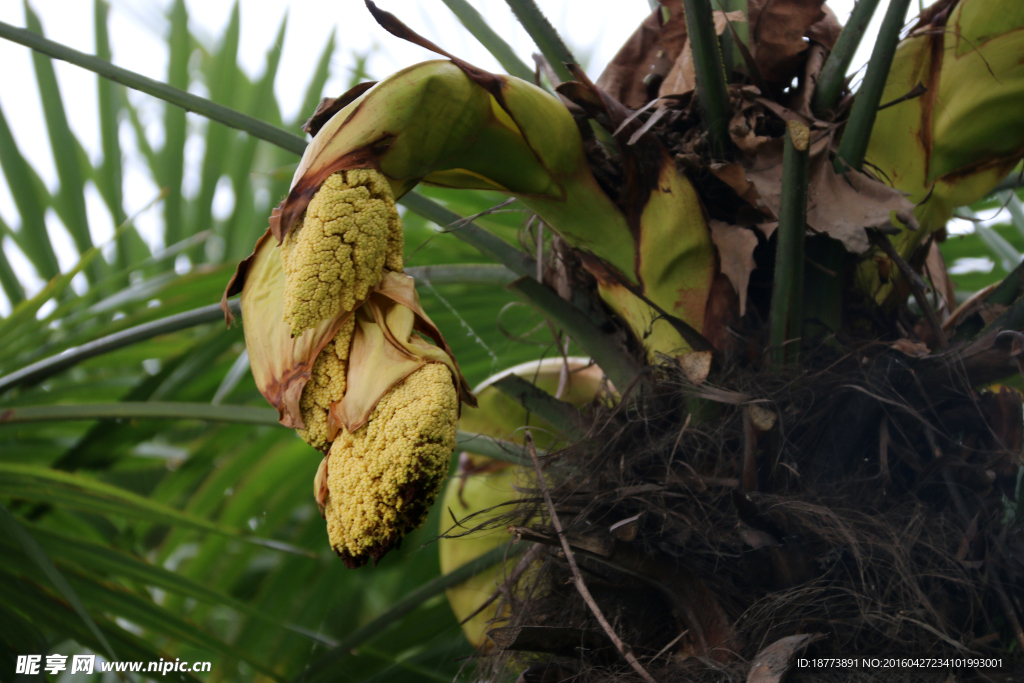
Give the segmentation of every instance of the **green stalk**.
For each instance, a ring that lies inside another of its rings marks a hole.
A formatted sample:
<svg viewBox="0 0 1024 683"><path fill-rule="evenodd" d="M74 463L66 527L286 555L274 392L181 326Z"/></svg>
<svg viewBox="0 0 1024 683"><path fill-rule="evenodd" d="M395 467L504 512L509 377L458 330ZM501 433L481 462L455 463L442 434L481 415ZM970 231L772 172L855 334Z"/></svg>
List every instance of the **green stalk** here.
<svg viewBox="0 0 1024 683"><path fill-rule="evenodd" d="M860 170L862 165L890 69L899 40L910 0L891 0L883 21L862 86L858 91L837 152L835 167L836 173L845 173L847 169Z"/></svg>
<svg viewBox="0 0 1024 683"><path fill-rule="evenodd" d="M65 61L95 73L105 78L150 95L186 110L244 132L297 155L302 155L307 145L305 138L278 127L214 102L114 65L107 61L49 40L32 32L0 22L0 37L25 46L54 58ZM536 271L534 265L527 263L516 263L517 256L501 252L511 250L523 253L477 226L469 224L454 231L455 236L476 246L480 245L481 251L519 272L526 274ZM416 193L408 193L399 203L442 226L463 220L461 216L446 209L436 202ZM512 267L507 260L520 267Z"/></svg>
<svg viewBox="0 0 1024 683"><path fill-rule="evenodd" d="M575 80L565 64L579 64L554 28L537 6L534 0L505 0L516 17L533 40L549 63L555 73L563 82Z"/></svg>
<svg viewBox="0 0 1024 683"><path fill-rule="evenodd" d="M93 72L103 77L140 91L212 120L242 131L297 155L302 155L307 143L303 138L283 129L219 104L114 65L109 62L64 46L31 32L0 22L0 38L4 38ZM463 217L447 209L435 201L411 191L398 202L420 215L442 226L459 223L460 227L451 231L454 236L472 245L486 255L522 275L530 275L536 272L535 262L528 255L473 223L463 223Z"/></svg>
<svg viewBox="0 0 1024 683"><path fill-rule="evenodd" d="M519 275L533 277L536 272L536 263L529 255L488 231L471 222L466 223L464 218L435 201L415 192L409 192L397 201L401 205L444 228L452 227L447 232L474 247L484 255L505 266Z"/></svg>
<svg viewBox="0 0 1024 683"><path fill-rule="evenodd" d="M743 63L736 45L736 37L745 44L749 44L749 28L747 22L737 22L732 25L732 30L725 30L720 39L724 69L727 80L733 72L737 63ZM716 0L719 7L723 12L742 11L745 16L749 16L749 10L747 0Z"/></svg>
<svg viewBox="0 0 1024 683"><path fill-rule="evenodd" d="M466 0L442 0L465 27L495 58L508 74L533 83L534 74L532 69L518 57L506 41L501 38L491 27L481 14Z"/></svg>
<svg viewBox="0 0 1024 683"><path fill-rule="evenodd" d="M89 342L73 349L39 361L0 378L0 394L16 386L35 383L59 373L84 361L163 334L167 334L223 319L223 312L217 303L132 327ZM415 278L438 284L482 284L504 286L515 279L516 273L503 266L495 264L455 264L406 268L407 273ZM240 316L240 306L237 300L229 302L236 317Z"/></svg>
<svg viewBox="0 0 1024 683"><path fill-rule="evenodd" d="M70 421L104 419L183 419L269 426L279 426L277 410L269 408L234 405L215 405L203 403L145 401L141 402L118 402L91 404L68 404L28 406L5 408L0 414L0 424ZM514 443L475 433L458 430L456 438L457 447L481 455L516 464L521 464L525 461L515 453L521 452L523 447Z"/></svg>
<svg viewBox="0 0 1024 683"><path fill-rule="evenodd" d="M523 451L524 447L514 443L479 434L458 430L456 438L457 444L457 450L464 450L475 454L518 465L528 466L530 462L528 457L521 456L515 454ZM547 451L537 451L542 457L547 455Z"/></svg>
<svg viewBox="0 0 1024 683"><path fill-rule="evenodd" d="M788 362L799 362L799 343L787 345L787 340L801 336L804 263L804 246L806 227L808 169L810 130L801 123L789 120L785 137L780 213L777 231L777 250L770 313L770 359L772 366L778 367Z"/></svg>
<svg viewBox="0 0 1024 683"><path fill-rule="evenodd" d="M526 410L533 413L553 426L569 440L577 440L583 436L583 430L579 412L573 405L558 399L524 378L514 374L510 374L493 383L494 388L521 404Z"/></svg>
<svg viewBox="0 0 1024 683"><path fill-rule="evenodd" d="M406 267L404 272L417 280L435 284L470 284L506 286L517 278L518 274L501 264L452 264L450 265L439 265Z"/></svg>
<svg viewBox="0 0 1024 683"><path fill-rule="evenodd" d="M0 37L26 46L55 58L64 60L127 86L154 96L210 119L245 132L301 156L307 144L303 138L277 127L213 102L113 65L106 61L48 40L34 33L0 22ZM622 351L582 313L560 299L552 290L535 281L536 288L528 285L517 289L534 306L557 320L578 341L599 349L593 356L621 389L628 386L639 373L639 366ZM463 223L463 218L432 200L411 191L400 200L401 204L439 225L461 224L451 233L518 274L532 277L536 270L535 262L528 255L473 223ZM532 0L508 0L516 14L555 67L560 67L568 74L562 63L575 61ZM13 385L9 378L0 378L0 392ZM586 335L595 335L600 338L588 339ZM569 328L578 330L574 336ZM24 381L23 375L16 382Z"/></svg>
<svg viewBox="0 0 1024 683"><path fill-rule="evenodd" d="M162 334L166 334L208 323L223 320L223 312L217 303L136 326L87 343L72 350L39 361L0 378L0 394L19 385L34 383L56 374L90 358L117 350ZM232 309L236 316L241 312L237 302L232 302Z"/></svg>
<svg viewBox="0 0 1024 683"><path fill-rule="evenodd" d="M816 85L812 101L812 108L815 115L823 119L838 101L846 79L846 74L877 7L879 0L858 0L823 66Z"/></svg>
<svg viewBox="0 0 1024 683"><path fill-rule="evenodd" d="M341 640L337 645L314 662L295 679L293 683L330 683L338 679L339 666L345 658L351 656L353 649L370 640L432 598L506 559L523 551L527 544L505 544L489 551L470 561L448 574L436 578L421 586L396 602L382 614Z"/></svg>
<svg viewBox="0 0 1024 683"><path fill-rule="evenodd" d="M641 370L639 363L610 335L600 328L583 312L558 296L552 289L529 277L523 277L511 284L508 288L523 297L526 303L550 318L566 332L600 367L620 392L624 392L639 377Z"/></svg>
<svg viewBox="0 0 1024 683"><path fill-rule="evenodd" d="M214 102L114 65L107 61L49 40L33 32L0 22L0 37L25 46L48 56L65 61L95 73L105 78L150 95L233 128L247 132L258 138L299 155L303 153L307 143L302 137Z"/></svg>
<svg viewBox="0 0 1024 683"><path fill-rule="evenodd" d="M0 424L105 419L185 419L259 425L278 425L278 414L276 409L235 405L212 405L208 403L148 402L119 402L92 404L69 404L29 406L6 408L0 414Z"/></svg>
<svg viewBox="0 0 1024 683"><path fill-rule="evenodd" d="M720 47L714 25L712 8L709 0L683 0L688 33L692 49L697 86L697 96L700 103L713 152L716 158L723 159L729 146L728 126L731 116L726 79Z"/></svg>

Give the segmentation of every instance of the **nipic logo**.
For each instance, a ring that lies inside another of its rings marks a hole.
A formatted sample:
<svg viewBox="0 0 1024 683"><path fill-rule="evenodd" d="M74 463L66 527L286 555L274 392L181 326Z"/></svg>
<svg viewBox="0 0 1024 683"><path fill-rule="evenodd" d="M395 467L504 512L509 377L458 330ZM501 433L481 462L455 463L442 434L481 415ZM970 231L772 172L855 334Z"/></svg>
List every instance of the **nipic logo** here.
<svg viewBox="0 0 1024 683"><path fill-rule="evenodd" d="M178 659L143 662L127 662L107 661L101 658L97 667L96 655L72 655L70 674L80 673L93 674L95 670L102 673L109 672L135 672L158 673L165 676L170 672L183 672L202 673L211 671L211 662L190 662ZM42 671L54 675L66 671L68 656L59 654L47 655L43 664L43 655L17 655L15 674L38 675Z"/></svg>
<svg viewBox="0 0 1024 683"><path fill-rule="evenodd" d="M32 675L40 673L41 668L50 674L57 674L67 669L67 662L68 656L55 654L46 656L46 663L42 666L42 655L18 655L16 662L16 674L23 674ZM73 655L70 674L78 673L93 674L95 665L95 655Z"/></svg>

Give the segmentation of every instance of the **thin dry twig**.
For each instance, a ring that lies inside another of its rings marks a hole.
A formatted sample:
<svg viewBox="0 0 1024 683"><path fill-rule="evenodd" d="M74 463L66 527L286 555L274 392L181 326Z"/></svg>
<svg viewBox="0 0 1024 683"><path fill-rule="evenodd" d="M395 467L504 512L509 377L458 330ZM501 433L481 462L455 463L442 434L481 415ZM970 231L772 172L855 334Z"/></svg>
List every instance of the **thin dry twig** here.
<svg viewBox="0 0 1024 683"><path fill-rule="evenodd" d="M673 646L680 641L683 637L689 633L689 629L684 630L658 652L651 660L657 660L660 656L666 652Z"/></svg>
<svg viewBox="0 0 1024 683"><path fill-rule="evenodd" d="M656 683L654 678L647 672L623 641L617 635L592 596L584 582L573 553L562 527L545 481L531 433L527 429L525 437L538 478L538 484L550 514L552 524L558 536L568 564L573 575L574 583L580 595L603 629L620 653L646 683Z"/></svg>
<svg viewBox="0 0 1024 683"><path fill-rule="evenodd" d="M666 469L666 476L665 480L667 484L670 477L672 465L680 442L683 436L691 422L692 414L688 412L685 420L674 443Z"/></svg>

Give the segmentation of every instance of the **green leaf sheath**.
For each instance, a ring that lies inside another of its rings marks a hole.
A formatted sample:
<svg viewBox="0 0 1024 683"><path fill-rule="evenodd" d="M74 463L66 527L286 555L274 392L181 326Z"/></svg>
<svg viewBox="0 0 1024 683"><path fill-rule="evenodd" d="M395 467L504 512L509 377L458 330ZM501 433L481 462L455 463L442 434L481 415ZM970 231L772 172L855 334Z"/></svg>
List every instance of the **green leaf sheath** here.
<svg viewBox="0 0 1024 683"><path fill-rule="evenodd" d="M723 158L730 146L728 128L731 117L725 73L720 46L714 25L712 8L709 0L683 0L689 38L692 48L697 87L697 95L708 132L713 152L716 158Z"/></svg>
<svg viewBox="0 0 1024 683"><path fill-rule="evenodd" d="M810 130L797 121L789 121L785 137L782 188L774 279L770 311L770 357L773 366L798 362L803 312L804 249L808 192L808 162L810 142Z"/></svg>
<svg viewBox="0 0 1024 683"><path fill-rule="evenodd" d="M832 50L826 59L816 84L812 102L812 109L818 118L825 118L838 101L846 80L846 74L877 7L879 0L858 0L855 5Z"/></svg>
<svg viewBox="0 0 1024 683"><path fill-rule="evenodd" d="M861 169L885 86L899 40L910 0L891 0L883 21L862 85L858 91L838 149L835 164L836 171L841 174L848 168L855 170Z"/></svg>

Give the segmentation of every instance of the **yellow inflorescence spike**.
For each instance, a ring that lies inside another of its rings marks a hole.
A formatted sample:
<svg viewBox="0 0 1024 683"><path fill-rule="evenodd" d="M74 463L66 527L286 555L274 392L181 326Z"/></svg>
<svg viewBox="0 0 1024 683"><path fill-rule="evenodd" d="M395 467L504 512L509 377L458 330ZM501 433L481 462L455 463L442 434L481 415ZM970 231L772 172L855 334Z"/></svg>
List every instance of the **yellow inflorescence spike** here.
<svg viewBox="0 0 1024 683"><path fill-rule="evenodd" d="M349 566L359 566L371 559L375 561L398 544L404 535L421 524L443 485L455 445L458 398L451 373L443 363L427 363L387 392L378 403L366 425L350 433L344 428L332 444L327 463L327 496L325 512L331 545Z"/></svg>

